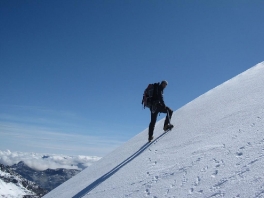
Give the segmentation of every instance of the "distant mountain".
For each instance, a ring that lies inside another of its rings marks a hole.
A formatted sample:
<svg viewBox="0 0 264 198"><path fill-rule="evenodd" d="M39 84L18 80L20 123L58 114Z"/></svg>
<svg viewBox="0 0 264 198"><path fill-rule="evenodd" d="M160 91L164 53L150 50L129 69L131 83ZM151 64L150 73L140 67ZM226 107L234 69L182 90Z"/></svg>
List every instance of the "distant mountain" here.
<svg viewBox="0 0 264 198"><path fill-rule="evenodd" d="M50 191L66 181L74 176L80 172L82 170L69 169L65 169L61 168L53 170L54 169L49 169L42 171L38 171L33 169L29 167L23 162L22 161L17 164L12 165L11 167L13 171L19 174L28 180L34 182L42 188L46 190Z"/></svg>
<svg viewBox="0 0 264 198"><path fill-rule="evenodd" d="M48 191L40 187L35 183L24 178L20 175L13 171L11 167L0 164L0 195L3 197L15 197L32 198L36 198L41 197L47 193Z"/></svg>

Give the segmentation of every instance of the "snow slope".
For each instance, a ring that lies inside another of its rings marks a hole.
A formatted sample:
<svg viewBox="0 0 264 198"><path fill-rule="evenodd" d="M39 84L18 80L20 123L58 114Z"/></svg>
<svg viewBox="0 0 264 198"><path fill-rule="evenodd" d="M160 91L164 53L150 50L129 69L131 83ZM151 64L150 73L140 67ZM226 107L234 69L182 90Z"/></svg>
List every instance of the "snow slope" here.
<svg viewBox="0 0 264 198"><path fill-rule="evenodd" d="M24 196L25 195L35 195L35 194L27 189L21 184L22 182L20 177L12 175L9 173L1 171L1 168L0 170L0 197L11 198L19 198ZM1 178L11 178L11 180L15 180L18 182L6 182Z"/></svg>
<svg viewBox="0 0 264 198"><path fill-rule="evenodd" d="M219 86L202 95L173 113L172 122L175 126L173 130L164 134L162 130L164 119L157 123L154 133L156 139L151 143L146 143L148 130L145 130L117 149L46 195L45 198L65 198L69 197L106 198L131 197L135 198L144 197L156 198L161 197L173 197L178 198L191 197L195 198L204 197L224 197L228 198L235 197L249 198L264 197L264 69L264 61Z"/></svg>
<svg viewBox="0 0 264 198"><path fill-rule="evenodd" d="M26 192L26 190L23 190L22 187L20 187L12 183L5 183L4 181L0 180L0 193L1 197L7 197L12 198L23 197L23 195L25 195L29 193L30 192Z"/></svg>

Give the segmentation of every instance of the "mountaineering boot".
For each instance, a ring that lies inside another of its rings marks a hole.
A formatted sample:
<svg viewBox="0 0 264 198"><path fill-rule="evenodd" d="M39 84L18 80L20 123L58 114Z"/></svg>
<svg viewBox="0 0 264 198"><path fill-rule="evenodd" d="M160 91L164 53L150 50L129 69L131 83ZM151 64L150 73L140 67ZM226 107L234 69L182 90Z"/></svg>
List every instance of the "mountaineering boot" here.
<svg viewBox="0 0 264 198"><path fill-rule="evenodd" d="M172 124L171 124L164 125L164 129L163 127L164 132L171 130L174 126Z"/></svg>
<svg viewBox="0 0 264 198"><path fill-rule="evenodd" d="M150 142L154 139L153 135L152 137L149 137L148 140Z"/></svg>

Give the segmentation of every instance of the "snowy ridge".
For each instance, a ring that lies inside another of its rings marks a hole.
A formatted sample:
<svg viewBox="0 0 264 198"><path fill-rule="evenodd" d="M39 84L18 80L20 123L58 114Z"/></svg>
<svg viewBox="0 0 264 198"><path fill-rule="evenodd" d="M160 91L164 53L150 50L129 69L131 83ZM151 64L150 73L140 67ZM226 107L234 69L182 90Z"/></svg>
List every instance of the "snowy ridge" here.
<svg viewBox="0 0 264 198"><path fill-rule="evenodd" d="M15 177L12 177L10 173L8 173L2 172L0 169L0 193L1 197L7 197L14 198L21 197L24 195L35 195L34 193L28 190L19 183L16 184L11 182L7 182L3 181L6 180L8 178L18 181Z"/></svg>
<svg viewBox="0 0 264 198"><path fill-rule="evenodd" d="M164 119L157 123L154 133L156 139L150 144L146 143L148 130L145 130L117 149L46 195L45 198L90 197L94 198L109 197L117 198L126 197L148 197L152 198L163 197L191 197L195 198L204 197L242 197L251 198L264 197L264 174L262 170L264 165L264 63L263 62L202 95L173 113L172 122L175 127L168 133L163 133L162 129Z"/></svg>
<svg viewBox="0 0 264 198"><path fill-rule="evenodd" d="M0 164L0 196L2 197L11 198L28 197L35 198L40 197L47 193L47 191L43 189L38 186L33 182L29 181L13 171L10 167Z"/></svg>

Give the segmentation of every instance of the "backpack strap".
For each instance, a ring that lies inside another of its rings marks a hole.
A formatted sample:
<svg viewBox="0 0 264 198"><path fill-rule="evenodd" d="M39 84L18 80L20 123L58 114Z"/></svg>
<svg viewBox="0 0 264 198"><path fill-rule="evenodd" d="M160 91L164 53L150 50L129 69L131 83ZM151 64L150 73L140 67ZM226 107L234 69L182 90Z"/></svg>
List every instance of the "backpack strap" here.
<svg viewBox="0 0 264 198"><path fill-rule="evenodd" d="M153 97L153 101L158 100L158 95L159 87L159 83L154 83L153 86L154 84Z"/></svg>

